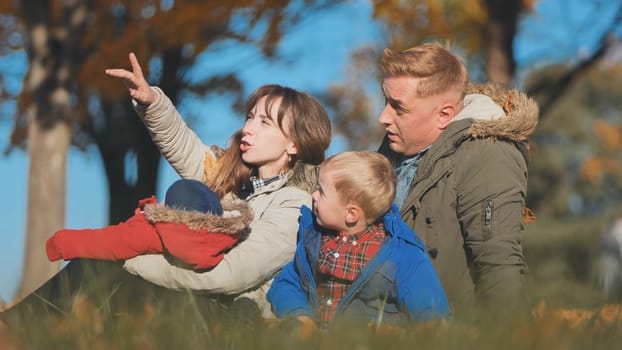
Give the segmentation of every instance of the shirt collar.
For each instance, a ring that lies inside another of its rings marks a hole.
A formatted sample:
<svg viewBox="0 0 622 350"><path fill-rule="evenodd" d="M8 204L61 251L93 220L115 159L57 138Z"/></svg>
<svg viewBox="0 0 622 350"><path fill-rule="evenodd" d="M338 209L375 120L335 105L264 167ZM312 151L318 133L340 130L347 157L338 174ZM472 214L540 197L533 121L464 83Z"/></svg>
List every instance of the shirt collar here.
<svg viewBox="0 0 622 350"><path fill-rule="evenodd" d="M287 177L287 173L283 173L266 179L261 179L256 176L251 176L246 184L243 185L241 192L245 198L274 182L283 179Z"/></svg>
<svg viewBox="0 0 622 350"><path fill-rule="evenodd" d="M425 155L430 148L432 146L429 146L411 156L403 156L400 160L399 164L397 168L400 168L411 165L411 164L416 163Z"/></svg>

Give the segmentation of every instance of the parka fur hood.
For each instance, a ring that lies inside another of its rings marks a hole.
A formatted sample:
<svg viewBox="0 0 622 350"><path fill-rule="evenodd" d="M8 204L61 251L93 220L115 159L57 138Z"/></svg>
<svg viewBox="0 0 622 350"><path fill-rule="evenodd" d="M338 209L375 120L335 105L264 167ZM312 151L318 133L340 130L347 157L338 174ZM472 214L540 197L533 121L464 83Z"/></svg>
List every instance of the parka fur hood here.
<svg viewBox="0 0 622 350"><path fill-rule="evenodd" d="M223 208L223 215L220 216L209 213L204 213L197 211L190 211L177 209L166 206L163 204L146 204L143 209L143 213L146 219L152 223L171 222L184 224L193 230L206 230L209 232L217 232L238 235L248 228L253 219L253 213L246 201L239 199L226 196L220 201Z"/></svg>
<svg viewBox="0 0 622 350"><path fill-rule="evenodd" d="M488 83L484 84L470 83L467 89L464 109L456 116L455 120L470 118L474 119L469 131L472 138L487 138L503 140L514 142L526 142L534 132L538 122L539 109L537 103L524 93L513 89L508 89L500 84ZM481 108L488 103L482 103L482 99L490 99L497 107ZM471 106L475 106L471 112Z"/></svg>

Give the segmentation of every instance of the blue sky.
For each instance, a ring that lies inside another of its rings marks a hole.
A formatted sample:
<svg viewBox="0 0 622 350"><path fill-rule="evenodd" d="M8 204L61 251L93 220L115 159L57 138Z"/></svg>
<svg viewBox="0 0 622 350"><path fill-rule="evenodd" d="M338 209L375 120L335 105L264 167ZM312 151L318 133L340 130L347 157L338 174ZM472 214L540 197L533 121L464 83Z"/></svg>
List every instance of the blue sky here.
<svg viewBox="0 0 622 350"><path fill-rule="evenodd" d="M567 60L577 62L596 49L596 39L601 37L614 21L618 10L622 4L621 0L607 1L557 0L540 0L535 5L535 11L524 19L519 25L517 36L514 41L515 57L519 70L526 71L535 65L540 66ZM618 38L622 35L622 27L618 27L615 33Z"/></svg>
<svg viewBox="0 0 622 350"><path fill-rule="evenodd" d="M277 64L270 64L257 59L256 50L249 46L242 47L224 43L201 57L201 62L187 74L198 79L202 74L237 70L249 90L267 83L276 83L311 92L324 90L326 86L343 80L351 48L381 39L379 31L371 21L371 9L367 2L356 1L342 4L328 11L313 14L284 37L279 52L286 60ZM28 160L24 151L15 150L8 157L0 156L0 191L6 200L0 201L0 245L3 249L0 259L0 300L10 300L18 284L22 265L26 210ZM72 149L68 157L66 227L73 228L99 227L106 224L108 202L105 178L100 158L95 149L91 148L85 153ZM205 143L224 145L227 139L242 122L229 109L230 102L225 98L216 96L203 100L191 100L179 106L180 112L201 116L191 121L193 128ZM0 58L0 71L6 71L9 66L11 73L6 82L8 88L20 90L24 70L24 54L19 54L6 58ZM0 113L0 145L2 149L7 145L12 123L11 109L5 107ZM158 194L178 177L166 162L162 162ZM329 154L343 149L344 144L337 139L332 142ZM209 123L210 116L218 116L218 123ZM120 82L119 89L125 88Z"/></svg>

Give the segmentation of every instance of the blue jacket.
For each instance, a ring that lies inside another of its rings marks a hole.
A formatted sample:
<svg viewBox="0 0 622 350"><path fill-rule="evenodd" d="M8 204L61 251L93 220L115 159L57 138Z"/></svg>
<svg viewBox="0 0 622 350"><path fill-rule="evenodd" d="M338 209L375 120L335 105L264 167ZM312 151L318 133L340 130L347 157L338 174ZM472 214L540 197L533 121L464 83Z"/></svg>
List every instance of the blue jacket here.
<svg viewBox="0 0 622 350"><path fill-rule="evenodd" d="M428 257L423 243L402 220L396 205L392 207L383 219L387 235L380 249L359 274L337 307L335 318L347 317L349 319L396 324L417 321L424 321L449 315L449 311L446 296L435 271ZM314 216L308 207L302 206L296 253L293 261L287 264L275 279L267 295L276 316L280 318L307 315L313 318L317 318L318 301L315 282L321 239L321 234L317 229Z"/></svg>

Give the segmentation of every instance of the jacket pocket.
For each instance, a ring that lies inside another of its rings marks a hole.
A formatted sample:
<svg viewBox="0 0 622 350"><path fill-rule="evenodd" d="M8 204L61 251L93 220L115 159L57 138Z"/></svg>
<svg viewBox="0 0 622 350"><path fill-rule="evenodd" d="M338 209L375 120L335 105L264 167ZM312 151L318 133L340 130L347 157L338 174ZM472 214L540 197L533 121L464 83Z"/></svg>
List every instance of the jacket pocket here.
<svg viewBox="0 0 622 350"><path fill-rule="evenodd" d="M394 263L385 262L375 271L370 275L368 279L361 288L359 292L359 298L367 302L380 299L381 300L385 298L392 299L397 295L395 281L395 275L397 268Z"/></svg>
<svg viewBox="0 0 622 350"><path fill-rule="evenodd" d="M357 296L351 305L351 309L355 310L359 308L366 309L365 313L374 320L382 320L386 321L396 319L401 319L405 316L397 307L397 287L395 276L398 267L392 262L387 261L380 266L377 270L373 272L367 281L361 288ZM357 303L360 306L356 307Z"/></svg>

